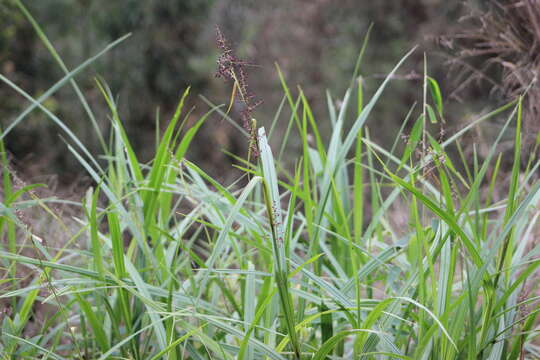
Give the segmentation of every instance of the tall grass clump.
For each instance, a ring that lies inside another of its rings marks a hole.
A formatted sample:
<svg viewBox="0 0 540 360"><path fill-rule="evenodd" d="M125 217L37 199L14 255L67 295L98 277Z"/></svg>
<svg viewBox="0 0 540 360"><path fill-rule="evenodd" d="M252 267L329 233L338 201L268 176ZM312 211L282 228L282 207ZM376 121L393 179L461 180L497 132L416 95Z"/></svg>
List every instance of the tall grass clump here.
<svg viewBox="0 0 540 360"><path fill-rule="evenodd" d="M74 80L75 75L113 47L109 47L72 71L64 65L66 76L37 99L3 76L2 81L30 101L28 109L12 122L14 126L37 108L60 127L68 149L95 182L76 203L37 196L33 185L16 184L2 145L2 198L0 219L2 276L0 299L8 310L2 313L0 352L5 359L452 359L538 359L538 272L540 247L534 240L539 231L540 182L536 176L540 162L521 153L522 97L477 119L473 123L443 139L430 135L429 126L443 124L445 116L440 88L425 70L423 103L403 120L412 130L402 130L391 147L373 143L365 122L407 54L366 103L357 71L338 109L328 97L328 117L333 129L327 142L301 89L292 91L277 68L290 112L287 134L277 146L283 148L291 137L300 138L301 152L287 155L297 160L292 170L282 165L263 127L256 130L256 159L238 161L244 174L238 182L225 186L185 157L199 130L214 112L229 116L221 107L214 107L188 129L184 104L189 91L185 91L171 120L159 137L152 161L142 164L127 137L115 98L102 79L95 82L110 112L110 138L103 136L103 154L91 154L62 121L41 103L68 82L86 103ZM33 209L62 222L54 207L60 202L78 209L75 228L67 228L63 243L47 237L47 228L38 228L20 212ZM459 141L472 128L485 125L494 118L506 118L505 126L485 157L475 154L466 160ZM511 172L502 174L500 144L510 125L514 128ZM57 54L36 21L32 23L51 51ZM285 113L279 110L274 121L284 121ZM406 134L407 140L403 150L397 145ZM1 138L10 135L7 127Z"/></svg>

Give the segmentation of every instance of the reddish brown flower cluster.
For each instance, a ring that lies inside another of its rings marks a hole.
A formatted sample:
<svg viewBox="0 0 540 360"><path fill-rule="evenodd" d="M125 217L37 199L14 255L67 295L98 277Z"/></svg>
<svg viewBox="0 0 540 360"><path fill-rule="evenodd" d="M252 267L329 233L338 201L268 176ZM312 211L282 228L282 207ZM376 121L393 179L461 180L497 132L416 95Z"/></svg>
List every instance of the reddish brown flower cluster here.
<svg viewBox="0 0 540 360"><path fill-rule="evenodd" d="M256 107L263 102L260 100L256 100L254 95L249 91L245 66L253 65L238 58L234 53L218 26L216 26L216 39L218 48L222 51L217 61L217 69L216 76L229 81L233 81L236 87L235 98L243 104L243 108L240 113L243 128L250 134L251 150L255 157L259 154L256 145L255 130L252 125L252 114Z"/></svg>

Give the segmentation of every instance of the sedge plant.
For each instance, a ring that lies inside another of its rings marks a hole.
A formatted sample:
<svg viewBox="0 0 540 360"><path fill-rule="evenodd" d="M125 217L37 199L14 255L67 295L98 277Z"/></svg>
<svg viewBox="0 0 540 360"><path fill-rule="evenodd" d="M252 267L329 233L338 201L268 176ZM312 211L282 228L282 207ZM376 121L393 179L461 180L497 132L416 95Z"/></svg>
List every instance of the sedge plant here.
<svg viewBox="0 0 540 360"><path fill-rule="evenodd" d="M328 139L319 131L318 122L302 90L291 90L278 66L284 97L273 122L286 121L287 134L279 143L262 128L246 135L254 144L256 155L239 162L244 175L236 184L222 184L185 157L201 128L215 113L233 121L224 107L214 106L191 127L185 125L190 112L183 109L190 90L183 92L178 107L159 139L151 162L141 163L129 139L114 96L103 80L95 81L110 112L110 138L106 138L95 125L104 150L100 156L90 153L63 121L41 104L67 83L75 89L92 122L95 118L75 80L76 75L116 44L72 70L65 66L37 22L25 12L66 75L37 99L3 76L2 80L30 102L28 108L2 132L1 140L33 110L39 110L60 127L68 148L94 182L72 207L77 207L76 229L66 229L66 241L60 246L51 246L46 233L20 218L20 209L33 208L54 214L54 205L64 200L31 195L35 184L17 188L1 141L3 173L0 227L2 275L0 299L10 304L11 312L2 316L0 347L2 359L360 359L534 359L540 357L538 342L538 272L540 247L532 241L539 228L540 202L539 160L521 153L522 97L480 117L445 139L430 135L429 127L445 120L444 102L437 82L424 71L424 95L420 111L411 110L394 144L388 148L373 141L366 123L391 80L410 52L400 61L366 103L359 66L338 109L328 95L328 115L333 129ZM484 157L473 151L472 162L465 158L461 138L473 129L503 118L504 126ZM501 169L500 142L514 128L512 169ZM293 136L301 143L299 154L282 151ZM38 322L36 312L40 303L55 309ZM282 156L295 156L292 169L282 164ZM35 275L28 281L20 282L24 270ZM402 149L398 145L404 134L408 138ZM398 213L405 221L395 222Z"/></svg>

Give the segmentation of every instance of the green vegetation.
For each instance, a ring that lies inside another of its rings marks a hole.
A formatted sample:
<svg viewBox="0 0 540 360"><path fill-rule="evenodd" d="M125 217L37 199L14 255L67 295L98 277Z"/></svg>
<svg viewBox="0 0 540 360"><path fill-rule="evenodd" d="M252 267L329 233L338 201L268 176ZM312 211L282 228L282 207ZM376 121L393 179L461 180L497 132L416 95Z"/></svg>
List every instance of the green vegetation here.
<svg viewBox="0 0 540 360"><path fill-rule="evenodd" d="M95 83L109 109L112 132L105 136L73 77L124 39L117 41L73 70L67 69L37 24L33 24L66 75L36 99L1 74L0 79L32 103L17 121L36 108L61 128L68 149L95 182L78 203L37 196L38 185L23 184L11 170L2 141L1 265L2 274L0 298L7 304L1 322L0 353L6 359L464 359L534 359L540 357L538 338L538 274L540 246L532 240L539 230L540 194L538 143L528 155L521 152L522 97L481 117L444 139L430 134L429 127L444 126L445 111L438 84L424 69L422 105L405 116L403 128L412 121L410 135L403 130L393 144L383 146L372 141L365 122L409 53L394 68L367 103L356 74L338 109L329 94L328 115L332 130L329 142L325 143L309 103L301 90L293 91L277 68L291 116L280 106L273 122L286 121L287 134L272 148L274 123L267 131L259 127L256 138L258 159L236 159L243 174L233 185L223 185L185 157L200 128L215 113L231 121L224 106L215 107L190 126L184 104L190 90L183 92L175 113L163 133L158 133L154 156L148 164L139 161L125 129L112 90L100 79ZM57 90L68 83L75 89L103 146L101 154L93 154L54 113L42 104ZM463 135L498 118L506 119L497 139L482 156L475 150L468 162L461 143ZM29 209L50 217L69 235L61 244L41 233L23 213ZM501 170L500 142L505 141L513 128L513 165L509 174ZM296 160L293 170L282 165L283 149L291 137L300 138L301 152L285 155ZM55 210L61 204L77 209L71 224ZM396 151L405 134L407 139L403 151ZM248 140L252 135L239 128ZM3 129L2 140L10 133Z"/></svg>

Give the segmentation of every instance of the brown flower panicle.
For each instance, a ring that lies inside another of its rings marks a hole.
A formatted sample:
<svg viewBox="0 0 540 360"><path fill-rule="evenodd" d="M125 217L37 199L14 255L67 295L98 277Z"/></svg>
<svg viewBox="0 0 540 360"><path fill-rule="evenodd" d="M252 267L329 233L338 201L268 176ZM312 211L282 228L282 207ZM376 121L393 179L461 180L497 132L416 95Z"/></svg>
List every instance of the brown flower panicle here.
<svg viewBox="0 0 540 360"><path fill-rule="evenodd" d="M217 63L217 71L215 76L233 82L237 91L234 93L235 99L243 104L243 108L240 113L242 126L250 136L250 149L252 154L256 157L258 156L258 149L256 143L255 130L252 124L252 114L256 107L262 103L262 100L257 100L254 94L252 94L249 90L245 67L254 65L237 57L217 25L216 27L216 38L217 46L222 52L218 58Z"/></svg>

